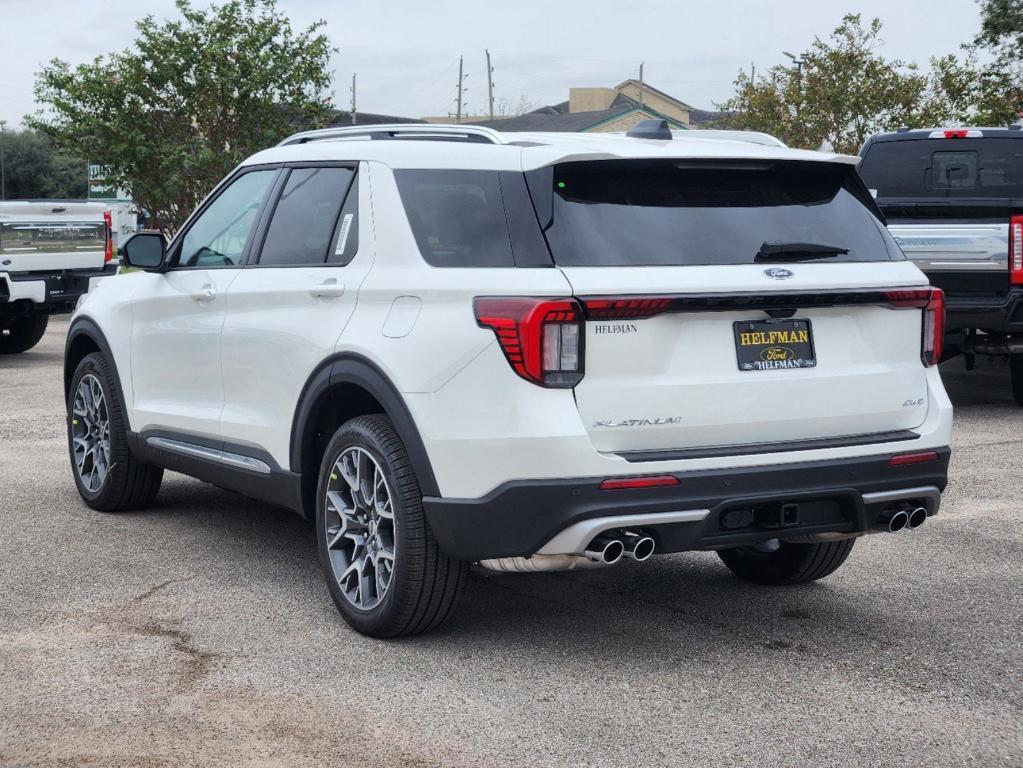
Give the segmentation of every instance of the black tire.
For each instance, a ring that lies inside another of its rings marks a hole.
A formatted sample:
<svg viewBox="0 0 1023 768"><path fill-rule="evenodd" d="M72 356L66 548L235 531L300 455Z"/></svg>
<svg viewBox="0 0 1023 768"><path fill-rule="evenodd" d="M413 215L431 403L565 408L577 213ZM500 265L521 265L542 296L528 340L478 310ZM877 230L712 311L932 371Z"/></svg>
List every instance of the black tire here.
<svg viewBox="0 0 1023 768"><path fill-rule="evenodd" d="M738 577L744 580L765 585L796 585L818 580L831 574L843 564L852 550L855 540L851 538L837 541L810 543L796 543L778 542L778 548L769 552L766 547L746 546L719 550L718 555L727 567Z"/></svg>
<svg viewBox="0 0 1023 768"><path fill-rule="evenodd" d="M127 422L113 372L101 353L95 352L83 358L72 377L67 406L67 427L69 454L73 476L80 495L88 506L98 511L113 512L143 509L151 505L159 490L164 469L137 461L132 455L127 440ZM73 433L76 417L73 412L76 394L81 379L90 374L96 378L101 386L109 421L110 463L105 479L97 489L91 491L84 483L76 463Z"/></svg>
<svg viewBox="0 0 1023 768"><path fill-rule="evenodd" d="M321 463L317 493L316 522L319 557L332 599L346 621L360 633L377 638L389 638L430 632L445 622L453 612L464 589L469 563L449 557L441 551L427 523L422 505L422 492L405 448L389 419L383 415L368 415L352 419L340 427L330 440ZM389 585L377 604L369 609L360 608L346 598L334 572L328 547L326 496L335 464L344 452L356 446L370 454L382 471L391 497L391 509L394 521L394 565Z"/></svg>
<svg viewBox="0 0 1023 768"><path fill-rule="evenodd" d="M1023 355L1018 354L1010 356L1010 374L1012 391L1015 401L1018 405L1023 406Z"/></svg>
<svg viewBox="0 0 1023 768"><path fill-rule="evenodd" d="M42 339L48 325L49 315L45 313L34 313L25 317L13 318L9 320L0 320L0 354L14 354L24 352L32 348Z"/></svg>

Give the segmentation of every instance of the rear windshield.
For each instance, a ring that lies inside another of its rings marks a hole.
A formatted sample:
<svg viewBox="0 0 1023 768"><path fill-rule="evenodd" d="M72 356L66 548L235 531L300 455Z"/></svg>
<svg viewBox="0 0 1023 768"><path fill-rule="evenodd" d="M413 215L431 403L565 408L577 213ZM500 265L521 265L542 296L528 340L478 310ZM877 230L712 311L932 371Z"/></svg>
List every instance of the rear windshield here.
<svg viewBox="0 0 1023 768"><path fill-rule="evenodd" d="M860 164L860 174L868 187L877 190L878 198L1002 198L1023 197L1023 139L989 138L908 140L877 142L870 146Z"/></svg>
<svg viewBox="0 0 1023 768"><path fill-rule="evenodd" d="M827 245L848 251L830 256L826 261L884 261L901 257L889 243L878 220L864 202L865 190L858 186L851 168L843 165L792 161L711 165L677 161L622 160L566 163L554 167L552 222L546 234L556 263L567 266L649 266L751 264L765 243Z"/></svg>
<svg viewBox="0 0 1023 768"><path fill-rule="evenodd" d="M9 254L44 252L103 251L105 246L105 226L104 222L42 221L0 222L0 253Z"/></svg>

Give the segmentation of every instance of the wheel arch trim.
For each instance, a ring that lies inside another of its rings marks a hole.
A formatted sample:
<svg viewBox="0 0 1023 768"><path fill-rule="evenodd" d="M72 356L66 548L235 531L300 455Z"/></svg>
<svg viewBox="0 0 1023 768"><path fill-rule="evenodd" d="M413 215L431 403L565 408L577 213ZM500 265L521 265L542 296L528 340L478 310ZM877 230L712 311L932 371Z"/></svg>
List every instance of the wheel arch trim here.
<svg viewBox="0 0 1023 768"><path fill-rule="evenodd" d="M99 350L104 357L113 374L118 397L124 411L124 418L129 430L127 407L119 371L111 348L104 334L95 321L87 316L82 316L72 319L65 342L63 374L64 399L66 403L70 393L71 382L75 372L68 364L70 351L76 340L83 336L87 337Z"/></svg>
<svg viewBox="0 0 1023 768"><path fill-rule="evenodd" d="M398 390L387 376L375 363L356 353L342 352L325 359L308 378L300 396L294 413L290 445L290 467L293 472L302 473L302 450L312 414L332 388L338 385L349 384L361 387L377 400L392 423L407 451L418 478L421 491L424 496L438 496L439 491L430 460L418 429L406 404Z"/></svg>

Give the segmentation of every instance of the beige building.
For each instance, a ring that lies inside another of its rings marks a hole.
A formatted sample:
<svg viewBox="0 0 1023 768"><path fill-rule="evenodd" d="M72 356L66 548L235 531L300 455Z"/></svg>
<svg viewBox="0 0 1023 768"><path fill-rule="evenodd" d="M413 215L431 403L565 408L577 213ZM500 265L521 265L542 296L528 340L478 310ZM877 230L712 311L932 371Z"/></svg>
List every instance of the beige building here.
<svg viewBox="0 0 1023 768"><path fill-rule="evenodd" d="M664 119L672 129L686 129L713 119L718 114L697 109L664 92L636 79L629 79L613 87L570 87L568 101L538 109L523 115L490 119L483 117L466 117L460 122L491 127L503 131L610 132L626 131L642 120L651 119ZM453 122L452 117L426 117L426 122Z"/></svg>

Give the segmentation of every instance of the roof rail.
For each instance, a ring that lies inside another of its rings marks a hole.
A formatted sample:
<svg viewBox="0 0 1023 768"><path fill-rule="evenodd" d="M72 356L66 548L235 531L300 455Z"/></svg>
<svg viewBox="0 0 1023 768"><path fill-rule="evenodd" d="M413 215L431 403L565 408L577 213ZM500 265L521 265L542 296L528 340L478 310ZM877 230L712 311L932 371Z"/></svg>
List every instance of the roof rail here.
<svg viewBox="0 0 1023 768"><path fill-rule="evenodd" d="M284 146L324 140L368 139L373 140L403 139L422 140L457 141L499 144L506 143L497 131L481 126L446 124L381 124L377 125L334 127L297 133L281 141L277 146Z"/></svg>

